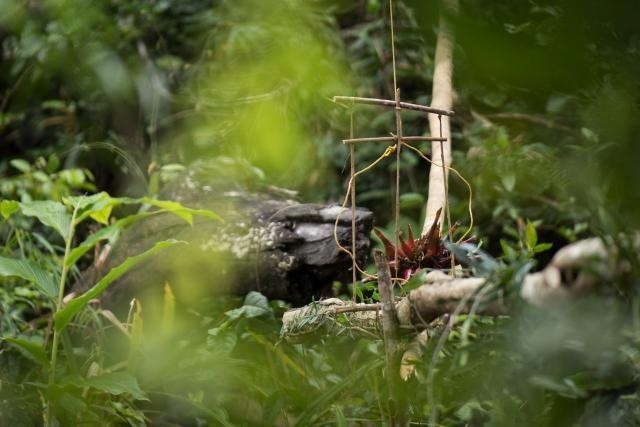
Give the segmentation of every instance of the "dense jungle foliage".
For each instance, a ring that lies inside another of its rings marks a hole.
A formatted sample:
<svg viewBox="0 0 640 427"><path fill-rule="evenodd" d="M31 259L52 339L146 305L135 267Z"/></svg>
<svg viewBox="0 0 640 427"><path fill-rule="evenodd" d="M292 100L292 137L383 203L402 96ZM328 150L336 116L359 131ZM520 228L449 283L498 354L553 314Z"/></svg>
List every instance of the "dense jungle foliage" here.
<svg viewBox="0 0 640 427"><path fill-rule="evenodd" d="M29 0L0 0L0 237L0 425L378 425L390 422L383 342L335 335L295 345L280 339L281 314L289 307L285 301L269 301L260 294L210 298L196 309L180 302L167 282L161 308L133 303L124 317L102 309L94 298L137 264L182 242L167 239L104 273L85 294L64 296L99 260L101 249L142 219L163 211L191 224L197 218L219 222L218 214L157 198L163 188L194 163L226 159L229 189L261 183L297 190L304 201L342 203L348 179L348 151L340 141L349 136L386 136L395 128L394 111L361 106L346 108L330 101L335 94L393 99L393 86L388 1L377 0ZM445 342L430 341L413 377L403 385L410 421L417 425L487 426L640 425L640 289L638 257L630 237L640 223L639 115L640 36L635 3L563 0L503 2L461 0L455 19L453 165L472 185L473 231L492 262L477 270L499 283L512 312L508 317L459 316ZM545 310L528 307L516 298L524 274L541 269L562 246L588 236L604 236L626 262L623 273L606 278L592 295ZM396 0L394 6L398 85L404 100L429 105L440 3ZM358 177L358 204L374 211L378 228L393 230L393 162L387 162ZM401 158L401 225L421 229L429 165L407 150ZM467 187L452 177L449 191L453 219L469 226ZM406 135L423 135L428 127L424 114L408 113L403 117ZM358 169L380 157L380 145L358 145ZM376 299L370 282L359 293Z"/></svg>

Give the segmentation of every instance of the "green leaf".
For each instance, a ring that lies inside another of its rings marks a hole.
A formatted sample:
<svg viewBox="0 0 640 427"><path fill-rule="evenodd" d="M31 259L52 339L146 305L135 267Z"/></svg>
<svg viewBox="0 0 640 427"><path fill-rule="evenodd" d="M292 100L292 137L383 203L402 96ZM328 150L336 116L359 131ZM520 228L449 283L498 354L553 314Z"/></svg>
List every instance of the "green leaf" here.
<svg viewBox="0 0 640 427"><path fill-rule="evenodd" d="M94 210L90 213L90 217L96 221L97 222L104 225L108 225L110 216L113 208L111 205L108 205L99 210Z"/></svg>
<svg viewBox="0 0 640 427"><path fill-rule="evenodd" d="M76 224L78 224L88 217L90 217L102 224L107 225L113 206L117 204L118 199L114 199L105 192L100 192L90 196L70 197L65 198L64 202L69 206L78 208L78 214L76 217Z"/></svg>
<svg viewBox="0 0 640 427"><path fill-rule="evenodd" d="M203 216L218 221L222 220L218 215L208 210L200 209L194 209L188 208L177 202L158 200L146 197L139 200L142 203L148 204L152 206L157 207L165 211L173 213L191 225L193 221L193 215Z"/></svg>
<svg viewBox="0 0 640 427"><path fill-rule="evenodd" d="M55 229L63 238L66 242L68 240L69 236L71 221L71 215L66 207L61 203L53 201L32 201L20 203L21 210L24 215L35 217L42 223Z"/></svg>
<svg viewBox="0 0 640 427"><path fill-rule="evenodd" d="M504 188L509 192L513 191L515 187L516 180L516 176L513 174L506 174L501 177L501 181Z"/></svg>
<svg viewBox="0 0 640 427"><path fill-rule="evenodd" d="M35 283L41 291L43 291L48 297L55 297L57 294L57 287L51 274L46 272L37 265L29 260L21 259L20 260L3 257L0 256L0 276L16 276Z"/></svg>
<svg viewBox="0 0 640 427"><path fill-rule="evenodd" d="M103 191L103 192L96 193L89 196L69 196L64 198L63 201L67 206L72 207L77 207L79 212L84 212L88 208L95 204L100 202L104 202L109 203L112 199L109 194Z"/></svg>
<svg viewBox="0 0 640 427"><path fill-rule="evenodd" d="M535 386L547 390L568 398L583 398L587 396L587 392L579 386L572 380L569 378L565 378L561 380L543 375L534 375L529 378L529 383Z"/></svg>
<svg viewBox="0 0 640 427"><path fill-rule="evenodd" d="M421 286L425 284L427 274L427 270L422 269L421 270L409 278L409 279L402 287L403 292L408 292Z"/></svg>
<svg viewBox="0 0 640 427"><path fill-rule="evenodd" d="M145 394L140 388L136 379L133 375L127 372L112 372L105 374L83 378L77 375L68 376L62 380L62 384L67 385L71 385L79 387L89 387L115 395L119 395L124 393L128 393L137 400L148 400Z"/></svg>
<svg viewBox="0 0 640 427"><path fill-rule="evenodd" d="M142 198L141 202L160 208L173 213L182 219L189 224L192 225L193 221L193 216L189 210L184 208L179 202L158 200L146 197Z"/></svg>
<svg viewBox="0 0 640 427"><path fill-rule="evenodd" d="M83 255L101 241L106 240L112 243L118 238L120 231L135 222L159 213L163 211L157 211L155 212L144 212L127 216L117 221L111 225L103 228L87 237L87 239L77 246L72 249L67 259L67 266L71 266Z"/></svg>
<svg viewBox="0 0 640 427"><path fill-rule="evenodd" d="M48 366L49 362L43 346L42 338L34 336L29 338L12 338L14 337L4 338L5 341L13 345L28 358L44 366Z"/></svg>
<svg viewBox="0 0 640 427"><path fill-rule="evenodd" d="M349 375L339 382L322 392L318 398L308 404L303 412L297 418L294 426L312 425L316 418L322 415L338 397L344 390L356 384L369 373L379 368L383 364L383 360L372 360L374 361L362 365L357 369L352 371Z"/></svg>
<svg viewBox="0 0 640 427"><path fill-rule="evenodd" d="M0 214L6 219L7 219L14 213L19 210L20 210L20 203L16 201L10 200L3 200L1 201L0 202Z"/></svg>
<svg viewBox="0 0 640 427"><path fill-rule="evenodd" d="M72 187L79 187L86 182L86 177L82 169L75 168L73 169L65 169L59 173L60 178L66 182L66 183Z"/></svg>
<svg viewBox="0 0 640 427"><path fill-rule="evenodd" d="M226 316L233 320L243 317L246 318L253 318L268 315L274 315L266 297L260 293L255 291L250 291L245 298L243 306L226 312Z"/></svg>
<svg viewBox="0 0 640 427"><path fill-rule="evenodd" d="M271 311L271 308L268 302L268 300L264 295L259 292L255 291L250 291L246 296L243 305L246 306L251 306L255 307L260 308L267 311Z"/></svg>
<svg viewBox="0 0 640 427"><path fill-rule="evenodd" d="M507 241L503 239L500 239L500 243L503 254L507 260L512 260L516 258L516 253L514 249L510 247Z"/></svg>
<svg viewBox="0 0 640 427"><path fill-rule="evenodd" d="M83 242L71 250L66 260L66 265L69 266L73 265L81 257L98 243L103 240L107 240L110 242L114 242L120 233L120 227L115 226L115 225L103 228L87 237Z"/></svg>
<svg viewBox="0 0 640 427"><path fill-rule="evenodd" d="M203 216L216 220L222 220L219 216L211 211L198 209L190 209L177 202L158 200L147 197L137 199L131 198L112 198L107 193L103 192L87 197L70 197L64 200L69 205L74 206L79 203L79 209L80 213L77 217L76 223L80 223L89 216L100 222L107 224L103 221L112 208L120 205L137 204L147 204L159 208L163 212L169 212L176 215L191 225L193 221L193 215Z"/></svg>
<svg viewBox="0 0 640 427"><path fill-rule="evenodd" d="M103 293L112 282L118 279L138 264L162 250L177 244L186 244L186 242L171 239L156 243L152 248L138 255L128 258L122 263L116 267L112 268L109 273L90 289L83 294L73 299L61 310L55 314L55 327L58 331L63 329L70 321L74 315L87 305L89 301L98 297Z"/></svg>
<svg viewBox="0 0 640 427"><path fill-rule="evenodd" d="M31 169L31 168L30 164L26 161L22 159L14 159L10 161L10 163L13 167L21 172L26 173L28 173Z"/></svg>
<svg viewBox="0 0 640 427"><path fill-rule="evenodd" d="M526 225L525 234L526 238L526 242L529 248L534 248L536 245L538 240L537 233L536 229L533 223L528 221Z"/></svg>
<svg viewBox="0 0 640 427"><path fill-rule="evenodd" d="M542 244L538 244L532 248L534 253L539 253L547 250L551 248L554 245L551 243L540 243Z"/></svg>
<svg viewBox="0 0 640 427"><path fill-rule="evenodd" d="M400 196L400 205L401 209L413 209L422 208L425 203L425 199L423 195L419 193L405 193Z"/></svg>

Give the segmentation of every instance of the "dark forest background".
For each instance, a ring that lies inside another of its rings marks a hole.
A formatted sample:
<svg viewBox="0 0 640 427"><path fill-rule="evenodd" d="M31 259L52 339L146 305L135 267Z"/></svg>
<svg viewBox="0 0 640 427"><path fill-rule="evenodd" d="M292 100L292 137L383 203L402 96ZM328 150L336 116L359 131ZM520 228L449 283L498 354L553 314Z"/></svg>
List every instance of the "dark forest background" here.
<svg viewBox="0 0 640 427"><path fill-rule="evenodd" d="M214 179L233 190L273 185L297 191L302 202L341 203L348 180L348 152L340 141L350 135L350 113L354 113L354 136L388 135L394 128L394 112L359 106L350 110L330 101L335 94L393 99L393 86L388 3L383 1L125 0L0 1L0 196L1 200L62 202L66 197L107 192L112 196L153 198L194 165L210 169ZM563 1L461 1L455 19L453 165L473 187L474 232L489 255L500 262L505 289L518 289L518 272L541 269L563 245L589 236L603 236L629 259L627 274L601 286L607 290L548 314L518 305L512 317L461 317L436 366L430 366L432 351L418 365L418 376L407 383L411 419L425 426L434 407L440 412L439 425L638 425L639 301L638 263L634 248L622 236L632 234L640 223L639 120L640 35L635 2ZM137 358L131 359L132 338L114 337L114 325L87 307L61 355L62 379L53 388L37 358L49 358L49 318L56 305L28 280L4 276L0 282L0 417L14 425L40 425L47 401L55 401L59 424L164 425L377 425L388 418L387 393L382 373L383 350L380 342L333 336L300 346L279 341L279 319L287 302L232 297L216 298L206 312L177 311L175 332L168 338L160 332L164 319L147 319ZM397 79L404 100L429 105L439 10L439 2L395 1ZM29 217L13 216L3 207L1 256L30 259L58 278L64 241ZM358 179L358 204L374 211L377 227L391 231L394 165L389 161ZM401 223L421 229L429 166L409 152L402 153ZM468 226L467 188L452 178L449 192L453 218ZM423 135L427 128L426 116L408 113L404 118L405 134ZM379 145L358 146L358 167L365 167L381 154ZM90 372L117 374L92 384ZM426 383L435 371L435 395L428 396ZM95 232L97 224L78 229L79 237ZM92 262L90 250L72 276ZM122 217L136 213L130 205L116 213ZM538 242L551 244L546 251L531 250Z"/></svg>

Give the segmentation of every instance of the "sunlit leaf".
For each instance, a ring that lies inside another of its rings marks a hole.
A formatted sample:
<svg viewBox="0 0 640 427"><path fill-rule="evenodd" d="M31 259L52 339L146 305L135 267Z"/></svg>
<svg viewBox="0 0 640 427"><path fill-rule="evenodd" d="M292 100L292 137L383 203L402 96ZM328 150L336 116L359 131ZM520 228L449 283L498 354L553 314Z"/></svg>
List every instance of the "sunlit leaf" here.
<svg viewBox="0 0 640 427"><path fill-rule="evenodd" d="M7 219L14 213L20 210L20 203L16 201L8 200L4 200L0 201L0 214L6 219Z"/></svg>
<svg viewBox="0 0 640 427"><path fill-rule="evenodd" d="M9 162L13 167L21 172L25 173L30 172L31 168L30 164L26 161L22 159L13 159Z"/></svg>
<svg viewBox="0 0 640 427"><path fill-rule="evenodd" d="M55 314L55 326L57 330L61 330L71 321L72 317L88 304L89 301L100 296L112 282L116 280L125 274L138 264L154 255L158 252L169 247L179 244L186 244L184 242L171 239L156 243L152 248L138 255L128 258L122 263L116 267L112 268L97 284L83 294L73 299L61 310Z"/></svg>
<svg viewBox="0 0 640 427"><path fill-rule="evenodd" d="M202 209L194 209L188 208L177 202L158 200L146 197L143 197L139 202L151 205L152 206L157 207L165 211L173 213L191 225L193 222L193 215L203 216L218 221L222 219L216 214L210 211Z"/></svg>
<svg viewBox="0 0 640 427"><path fill-rule="evenodd" d="M24 215L35 217L44 224L53 228L62 236L66 242L69 238L71 219L71 215L67 207L66 207L61 203L48 200L50 201L38 201L24 202L20 203L21 210Z"/></svg>
<svg viewBox="0 0 640 427"><path fill-rule="evenodd" d="M538 240L536 228L532 222L527 222L525 231L526 241L529 248L534 248L536 245Z"/></svg>

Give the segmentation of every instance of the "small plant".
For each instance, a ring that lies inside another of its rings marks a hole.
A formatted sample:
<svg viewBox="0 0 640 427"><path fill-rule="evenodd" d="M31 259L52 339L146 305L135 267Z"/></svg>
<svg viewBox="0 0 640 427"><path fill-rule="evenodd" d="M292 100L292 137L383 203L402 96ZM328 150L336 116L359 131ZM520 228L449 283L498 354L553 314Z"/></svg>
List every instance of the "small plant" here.
<svg viewBox="0 0 640 427"><path fill-rule="evenodd" d="M90 196L65 197L62 202L52 201L32 201L22 202L7 200L0 201L0 213L6 221L19 212L24 216L36 218L40 223L55 230L64 243L64 249L57 265L52 270L23 256L18 258L0 257L0 276L15 276L35 284L39 292L50 301L53 308L50 320L44 331L44 337L52 337L50 342L27 336L4 336L3 340L12 345L40 366L46 381L33 383L39 390L45 406L44 423L48 426L78 421L81 417L96 421L101 419L100 413L85 403L91 401L92 394L105 393L111 396L125 395L134 400L146 399L134 376L121 369L107 370L93 364L83 373L74 364L79 362L72 346L69 331L70 321L77 315L94 299L99 297L109 285L132 269L136 265L168 247L186 243L171 239L158 242L150 249L127 259L119 265L113 268L91 288L82 294L65 300L65 293L70 272L84 255L102 241L114 242L124 228L146 217L168 212L176 215L191 225L195 214L218 220L218 216L209 211L189 209L176 202L155 200L146 197L138 199L110 197L105 191ZM141 204L157 208L152 211L144 211L116 220L110 220L113 207L127 204ZM80 243L74 243L77 227L89 219L103 226ZM62 372L59 360L62 349L69 360Z"/></svg>
<svg viewBox="0 0 640 427"><path fill-rule="evenodd" d="M396 247L392 241L379 230L375 228L374 232L383 243L385 250L385 255L389 263L391 273L402 279L407 280L419 270L425 268L447 268L451 266L451 261L452 257L450 252L446 247L440 233L439 217L441 213L441 209L439 209L436 214L435 220L427 233L415 240L411 226L408 226L408 236L406 242L400 234L399 239L399 245ZM458 225L454 224L449 234L453 234ZM463 242L464 243L472 241L473 237ZM397 267L396 264L396 253L397 255Z"/></svg>

